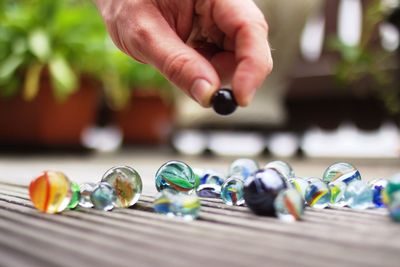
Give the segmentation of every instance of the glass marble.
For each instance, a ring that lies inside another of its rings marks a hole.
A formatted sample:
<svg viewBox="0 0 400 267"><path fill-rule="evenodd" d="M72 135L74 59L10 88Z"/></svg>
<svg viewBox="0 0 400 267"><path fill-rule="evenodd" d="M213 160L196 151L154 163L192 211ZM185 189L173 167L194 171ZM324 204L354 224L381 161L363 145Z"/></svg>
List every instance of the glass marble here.
<svg viewBox="0 0 400 267"><path fill-rule="evenodd" d="M178 192L182 192L190 194L198 187L200 182L197 176L193 172L190 166L183 162L179 161L169 161L160 167L155 176L155 182L157 191L160 191L164 189L169 188L174 190Z"/></svg>
<svg viewBox="0 0 400 267"><path fill-rule="evenodd" d="M361 180L361 176L358 170L352 165L348 163L343 162L339 162L331 165L324 172L322 180L326 183L334 182L337 181L341 181L347 184L355 180Z"/></svg>
<svg viewBox="0 0 400 267"><path fill-rule="evenodd" d="M345 194L347 185L343 182L341 181L338 181L330 183L328 185L330 192L331 199L330 200L330 206L335 207L342 207L346 206L347 203L345 199Z"/></svg>
<svg viewBox="0 0 400 267"><path fill-rule="evenodd" d="M371 189L366 182L357 180L352 182L347 186L345 194L345 200L348 206L353 209L366 209L372 207L373 207L373 193Z"/></svg>
<svg viewBox="0 0 400 267"><path fill-rule="evenodd" d="M216 173L215 173L211 175L206 179L205 185L206 184L213 184L217 185L222 186L222 185L224 182L224 180L220 174Z"/></svg>
<svg viewBox="0 0 400 267"><path fill-rule="evenodd" d="M331 200L330 191L328 185L318 178L308 178L309 185L306 190L305 195L305 200L308 206L313 207L319 209L323 209L329 206L330 200Z"/></svg>
<svg viewBox="0 0 400 267"><path fill-rule="evenodd" d="M291 184L293 188L294 188L299 192L303 199L305 199L305 193L307 188L309 184L306 180L300 177L293 177L295 178L291 178L287 181L289 181L289 184Z"/></svg>
<svg viewBox="0 0 400 267"><path fill-rule="evenodd" d="M80 185L80 195L79 206L81 207L88 208L92 208L93 206L93 204L91 200L91 195L96 186L96 184L94 183L84 183Z"/></svg>
<svg viewBox="0 0 400 267"><path fill-rule="evenodd" d="M277 196L281 190L288 188L287 184L284 177L277 171L274 169L268 168L270 169L260 170L256 172L250 177L246 180L244 190L244 198L247 205L255 214L259 215L270 216L274 216L275 212L274 201Z"/></svg>
<svg viewBox="0 0 400 267"><path fill-rule="evenodd" d="M221 186L217 184L202 184L197 188L196 192L199 197L208 198L220 198L221 194Z"/></svg>
<svg viewBox="0 0 400 267"><path fill-rule="evenodd" d="M74 209L78 206L80 199L80 189L79 184L78 184L75 182L71 182L71 194L72 192L70 203L68 205L68 209Z"/></svg>
<svg viewBox="0 0 400 267"><path fill-rule="evenodd" d="M397 222L400 222L400 191L395 191L397 192L393 193L391 201L388 206L389 214L392 219Z"/></svg>
<svg viewBox="0 0 400 267"><path fill-rule="evenodd" d="M221 186L223 184L224 180L222 175L212 170L207 170L203 172L202 176L200 176L200 185L205 184L217 184Z"/></svg>
<svg viewBox="0 0 400 267"><path fill-rule="evenodd" d="M71 199L72 194L71 189L70 181L62 172L52 171L45 171L31 181L29 188L29 195L32 202L35 208L42 212L47 213L57 213L61 212L66 209Z"/></svg>
<svg viewBox="0 0 400 267"><path fill-rule="evenodd" d="M264 169L271 168L272 168L278 171L287 181L290 179L295 177L295 175L293 169L288 163L283 161L277 160L278 161L274 161L267 163L264 167Z"/></svg>
<svg viewBox="0 0 400 267"><path fill-rule="evenodd" d="M228 115L232 113L236 110L237 106L237 103L232 91L233 90L225 89L227 88L223 88L221 89L220 89L213 95L212 100L212 106L214 110L217 114L224 115Z"/></svg>
<svg viewBox="0 0 400 267"><path fill-rule="evenodd" d="M187 221L190 221L195 219L199 217L201 205L199 198L194 194L186 194L179 192L173 196L173 201L171 206L171 210L174 215L178 217L182 218Z"/></svg>
<svg viewBox="0 0 400 267"><path fill-rule="evenodd" d="M240 177L236 176L232 176L225 181L221 188L221 198L225 204L232 206L235 205L242 205L244 204L243 191L244 185L243 181Z"/></svg>
<svg viewBox="0 0 400 267"><path fill-rule="evenodd" d="M290 189L285 189L281 190L277 196L274 201L274 205L277 217L282 220L291 222L294 221L299 220L303 217L304 213L304 201L301 195L297 190L293 188L288 188Z"/></svg>
<svg viewBox="0 0 400 267"><path fill-rule="evenodd" d="M383 192L386 187L388 183L387 179L379 178L377 179L375 179L368 182L368 184L372 190L373 194L373 202L376 208L381 208L386 206L383 201Z"/></svg>
<svg viewBox="0 0 400 267"><path fill-rule="evenodd" d="M117 200L117 195L115 190L109 183L105 182L101 182L96 186L91 194L90 198L92 203L93 203L94 208L99 210L108 211L113 209Z"/></svg>
<svg viewBox="0 0 400 267"><path fill-rule="evenodd" d="M114 189L116 193L117 198L115 206L119 208L123 208L133 206L139 199L141 195L142 191L142 180L138 172L132 168L128 166L115 166L107 171L102 177L101 181L109 183Z"/></svg>
<svg viewBox="0 0 400 267"><path fill-rule="evenodd" d="M159 192L158 192L153 203L153 208L156 213L172 216L174 215L171 208L174 200L174 196L177 192L174 190L169 189L165 189Z"/></svg>
<svg viewBox="0 0 400 267"><path fill-rule="evenodd" d="M385 188L382 192L382 199L385 205L386 204L387 206L391 203L393 194L396 192L400 191L400 173L395 175L390 179L389 179L387 184Z"/></svg>
<svg viewBox="0 0 400 267"><path fill-rule="evenodd" d="M259 169L259 166L257 162L251 159L243 158L239 159L238 159L231 163L230 167L229 168L229 174L228 176L236 175L240 175L244 181L255 172Z"/></svg>

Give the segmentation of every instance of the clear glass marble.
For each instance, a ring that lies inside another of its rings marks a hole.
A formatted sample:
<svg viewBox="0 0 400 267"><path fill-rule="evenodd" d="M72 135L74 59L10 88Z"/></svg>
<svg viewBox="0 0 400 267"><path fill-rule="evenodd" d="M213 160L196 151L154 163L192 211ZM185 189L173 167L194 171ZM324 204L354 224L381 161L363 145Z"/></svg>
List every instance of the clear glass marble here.
<svg viewBox="0 0 400 267"><path fill-rule="evenodd" d="M116 193L117 199L115 205L116 207L123 208L133 206L139 199L141 195L142 191L142 181L140 176L138 172L134 169L128 166L115 166L108 170L103 176L101 180L102 182L106 182L111 185L114 189Z"/></svg>
<svg viewBox="0 0 400 267"><path fill-rule="evenodd" d="M195 194L191 194L181 193L174 190L168 189L164 189L157 194L153 203L154 212L166 215L170 217L177 217L182 218L187 221L190 221L195 219L199 216L201 207L199 198Z"/></svg>
<svg viewBox="0 0 400 267"><path fill-rule="evenodd" d="M157 191L160 191L164 189L169 188L176 191L185 193L190 194L198 187L200 182L198 176L194 175L194 174L190 166L183 162L179 161L169 161L160 167L155 176L155 182Z"/></svg>
<svg viewBox="0 0 400 267"><path fill-rule="evenodd" d="M335 163L328 167L324 172L322 180L327 184L333 182L339 181L343 182L347 184L355 180L361 180L361 175L359 171L352 165L348 163L342 162L338 162L340 163Z"/></svg>
<svg viewBox="0 0 400 267"><path fill-rule="evenodd" d="M109 184L106 182L101 182L96 186L91 194L90 198L92 203L93 203L94 208L99 210L108 211L113 209L117 200L117 197L115 189Z"/></svg>
<svg viewBox="0 0 400 267"><path fill-rule="evenodd" d="M373 201L373 193L371 189L366 182L357 180L356 180L348 184L348 185L345 192L345 200L348 206L353 209L365 209L370 208L374 206Z"/></svg>
<svg viewBox="0 0 400 267"><path fill-rule="evenodd" d="M264 167L264 169L271 168L272 168L278 171L285 179L287 181L292 178L295 178L295 174L293 169L291 166L291 165L284 161L278 160L267 163Z"/></svg>
<svg viewBox="0 0 400 267"><path fill-rule="evenodd" d="M232 176L225 181L221 188L221 198L225 204L233 206L234 205L243 205L244 203L244 199L243 197L244 193L243 191L244 185L243 181L240 176Z"/></svg>
<svg viewBox="0 0 400 267"><path fill-rule="evenodd" d="M301 220L304 214L304 201L302 197L296 189L290 188L281 190L277 196L274 201L274 205L277 217L284 221L290 222L298 220Z"/></svg>
<svg viewBox="0 0 400 267"><path fill-rule="evenodd" d="M331 198L330 193L330 191L328 185L318 178L308 178L309 185L306 190L305 195L305 200L308 206L313 207L319 209L323 209L329 206Z"/></svg>
<svg viewBox="0 0 400 267"><path fill-rule="evenodd" d="M231 164L229 168L228 175L229 177L234 175L237 176L241 176L243 180L245 180L260 168L257 162L251 159L245 158L240 158L242 159L238 159L231 163Z"/></svg>
<svg viewBox="0 0 400 267"><path fill-rule="evenodd" d="M178 194L174 195L174 199L171 206L171 210L172 212L175 216L180 217L187 221L191 221L192 220L197 219L200 213L201 205L199 198L194 194L190 194L176 193Z"/></svg>
<svg viewBox="0 0 400 267"><path fill-rule="evenodd" d="M91 195L96 186L96 184L94 183L84 183L80 185L80 195L79 206L81 207L88 208L92 208L93 206L93 204L91 200Z"/></svg>

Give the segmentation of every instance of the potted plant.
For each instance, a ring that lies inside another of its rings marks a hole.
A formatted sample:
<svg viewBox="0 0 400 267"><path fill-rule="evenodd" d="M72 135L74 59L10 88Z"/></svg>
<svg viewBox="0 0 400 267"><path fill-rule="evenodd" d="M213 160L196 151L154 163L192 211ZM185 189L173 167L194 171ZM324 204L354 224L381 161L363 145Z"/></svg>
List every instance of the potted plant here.
<svg viewBox="0 0 400 267"><path fill-rule="evenodd" d="M174 115L174 109L171 84L153 67L136 62L121 52L115 50L110 52L113 68L115 75L110 75L111 79L106 84L108 94L113 112L113 120L121 128L124 138L124 143L137 144L162 144L168 141L171 133Z"/></svg>
<svg viewBox="0 0 400 267"><path fill-rule="evenodd" d="M105 34L104 26L95 9L91 4L84 1L23 0L19 1L5 0L1 2L0 21L0 87L0 144L26 144L68 146L80 144L80 133L85 127L94 122L97 110L99 85L94 78L102 73L104 66L103 56L105 45Z"/></svg>
<svg viewBox="0 0 400 267"><path fill-rule="evenodd" d="M349 45L337 38L331 39L330 46L332 50L338 52L340 58L336 66L336 78L340 85L347 87L360 88L358 95L366 95L371 94L381 100L389 114L394 117L400 115L400 95L398 86L399 82L397 73L399 66L395 51L389 51L383 48L380 43L379 28L387 20L388 16L392 11L390 8L386 8L380 1L366 1L364 9L365 9L362 26L361 39L359 43L355 45ZM363 114L359 114L367 120L369 119Z"/></svg>

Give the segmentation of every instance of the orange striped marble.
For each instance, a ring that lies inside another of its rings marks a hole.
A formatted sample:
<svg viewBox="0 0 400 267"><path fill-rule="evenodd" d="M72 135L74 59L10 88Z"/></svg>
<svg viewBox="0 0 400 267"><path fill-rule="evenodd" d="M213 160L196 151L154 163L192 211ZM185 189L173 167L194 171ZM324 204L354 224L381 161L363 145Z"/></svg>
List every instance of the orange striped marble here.
<svg viewBox="0 0 400 267"><path fill-rule="evenodd" d="M34 179L30 184L29 188L29 192L30 198L34 206L40 211L46 213L57 213L62 211L66 209L71 199L72 194L71 189L71 185L69 180L62 172L50 171L45 171Z"/></svg>

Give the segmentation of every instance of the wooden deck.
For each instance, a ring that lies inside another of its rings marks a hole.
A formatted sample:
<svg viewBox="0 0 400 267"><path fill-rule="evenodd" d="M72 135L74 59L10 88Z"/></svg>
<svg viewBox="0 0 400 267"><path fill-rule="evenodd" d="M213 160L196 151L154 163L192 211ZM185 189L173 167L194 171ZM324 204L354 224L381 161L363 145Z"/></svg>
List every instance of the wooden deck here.
<svg viewBox="0 0 400 267"><path fill-rule="evenodd" d="M0 183L0 266L16 267L21 266L181 266L352 266L400 266L400 225L390 221L384 209L361 211L352 211L346 208L318 210L307 208L303 222L285 223L275 218L254 216L246 207L228 207L218 200L202 200L201 218L192 222L186 222L156 214L152 210L152 197L144 195L134 207L129 209L117 209L111 212L103 212L92 209L80 209L56 215L42 214L33 208L28 196L26 187Z"/></svg>

